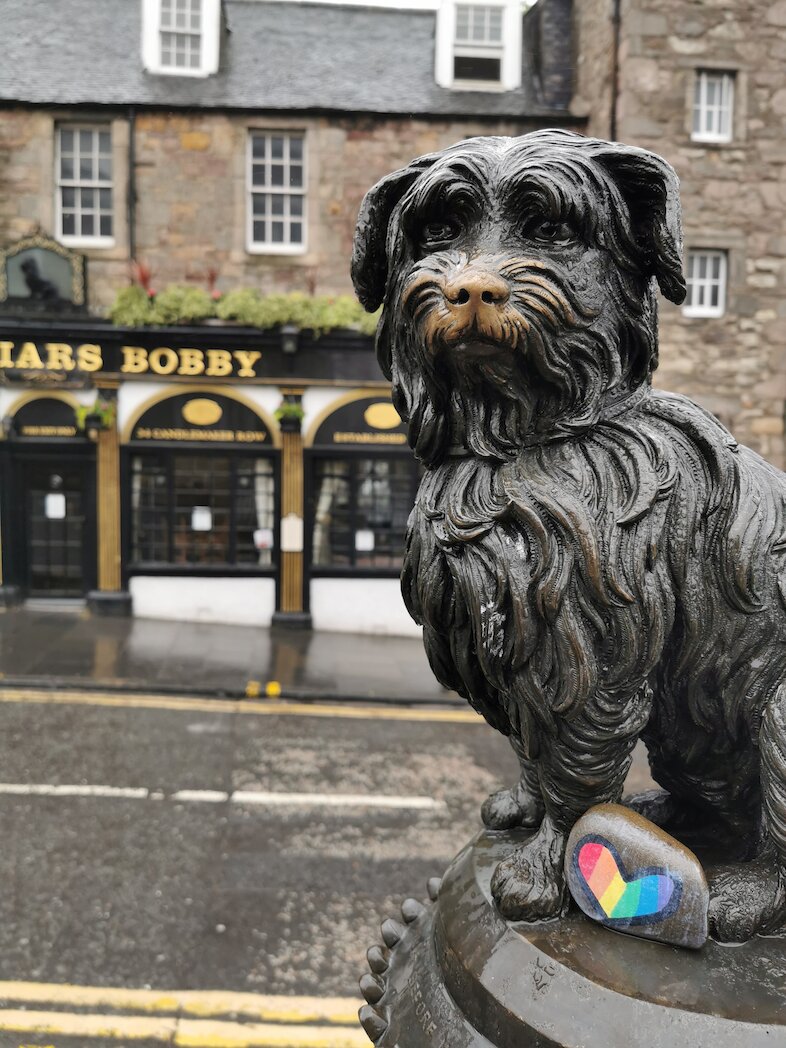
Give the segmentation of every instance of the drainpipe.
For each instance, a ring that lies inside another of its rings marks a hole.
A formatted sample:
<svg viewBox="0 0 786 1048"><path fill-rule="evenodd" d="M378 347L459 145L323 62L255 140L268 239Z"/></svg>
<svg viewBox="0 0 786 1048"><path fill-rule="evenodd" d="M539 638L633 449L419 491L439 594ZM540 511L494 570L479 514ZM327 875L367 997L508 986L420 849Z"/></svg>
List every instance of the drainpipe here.
<svg viewBox="0 0 786 1048"><path fill-rule="evenodd" d="M136 112L135 107L130 106L128 110L128 130L129 134L128 145L127 221L128 227L128 242L129 258L132 262L136 260L136 207L137 203L136 182L136 161L135 134Z"/></svg>
<svg viewBox="0 0 786 1048"><path fill-rule="evenodd" d="M619 90L619 55L621 31L621 0L613 0L612 26L613 30L611 90L610 113L610 129L609 138L614 142L617 138L617 109Z"/></svg>

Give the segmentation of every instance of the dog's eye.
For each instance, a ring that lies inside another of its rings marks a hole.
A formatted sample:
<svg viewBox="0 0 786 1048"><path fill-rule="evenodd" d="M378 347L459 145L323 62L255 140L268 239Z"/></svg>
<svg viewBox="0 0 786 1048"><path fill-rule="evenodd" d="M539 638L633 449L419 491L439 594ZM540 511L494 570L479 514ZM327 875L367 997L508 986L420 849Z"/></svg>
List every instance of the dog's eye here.
<svg viewBox="0 0 786 1048"><path fill-rule="evenodd" d="M528 236L532 239L544 242L562 244L568 243L575 240L575 232L568 223L549 220L545 220L532 225L528 231Z"/></svg>
<svg viewBox="0 0 786 1048"><path fill-rule="evenodd" d="M421 240L424 245L433 245L452 241L459 235L461 228L457 221L449 219L445 219L427 223L423 228L421 235Z"/></svg>

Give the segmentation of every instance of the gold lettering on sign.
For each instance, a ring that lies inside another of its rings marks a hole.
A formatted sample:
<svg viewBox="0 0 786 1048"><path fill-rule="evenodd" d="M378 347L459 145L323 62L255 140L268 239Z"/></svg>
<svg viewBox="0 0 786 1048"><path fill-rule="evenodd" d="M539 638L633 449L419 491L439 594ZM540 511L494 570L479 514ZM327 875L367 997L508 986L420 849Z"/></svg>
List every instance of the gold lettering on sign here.
<svg viewBox="0 0 786 1048"><path fill-rule="evenodd" d="M120 370L123 373L145 373L148 369L147 351L143 347L129 346L122 346L122 352L123 358Z"/></svg>
<svg viewBox="0 0 786 1048"><path fill-rule="evenodd" d="M406 443L406 436L401 433L386 433L382 432L372 433L335 432L333 436L333 443L340 443L375 444L395 444L399 445Z"/></svg>
<svg viewBox="0 0 786 1048"><path fill-rule="evenodd" d="M16 367L20 369L43 369L44 365L37 348L33 342L25 342L20 350L16 360Z"/></svg>
<svg viewBox="0 0 786 1048"><path fill-rule="evenodd" d="M47 355L47 369L70 371L76 367L73 357L73 349L69 344L55 343L46 343L44 347Z"/></svg>
<svg viewBox="0 0 786 1048"><path fill-rule="evenodd" d="M77 433L76 427L70 426L21 426L21 436L28 436L37 437L46 436L54 436L75 437Z"/></svg>
<svg viewBox="0 0 786 1048"><path fill-rule="evenodd" d="M0 341L0 368L12 368L13 364L12 351L15 343L7 341Z"/></svg>
<svg viewBox="0 0 786 1048"><path fill-rule="evenodd" d="M206 370L207 375L213 377L225 376L232 373L233 365L231 353L225 350L208 350L207 353L208 366Z"/></svg>
<svg viewBox="0 0 786 1048"><path fill-rule="evenodd" d="M151 370L158 374L170 374L176 370L178 366L178 355L174 350L164 347L153 349L148 355L148 361Z"/></svg>
<svg viewBox="0 0 786 1048"><path fill-rule="evenodd" d="M178 369L178 374L192 376L201 374L205 371L204 355L201 350L191 349L182 349L179 351L180 365Z"/></svg>
<svg viewBox="0 0 786 1048"><path fill-rule="evenodd" d="M234 356L240 365L238 372L238 377L247 377L251 378L255 377L255 373L253 365L261 358L261 353L257 351L244 351L238 350L234 352Z"/></svg>
<svg viewBox="0 0 786 1048"><path fill-rule="evenodd" d="M94 344L83 344L77 347L77 365L82 371L93 372L100 370L103 363L101 346Z"/></svg>

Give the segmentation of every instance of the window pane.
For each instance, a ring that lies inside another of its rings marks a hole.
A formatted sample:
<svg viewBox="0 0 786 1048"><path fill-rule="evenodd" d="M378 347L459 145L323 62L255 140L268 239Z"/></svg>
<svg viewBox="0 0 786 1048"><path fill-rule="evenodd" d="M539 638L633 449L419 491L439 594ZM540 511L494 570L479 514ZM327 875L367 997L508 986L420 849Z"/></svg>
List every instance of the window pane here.
<svg viewBox="0 0 786 1048"><path fill-rule="evenodd" d="M312 505L313 524L312 535L314 563L321 566L399 567L403 556L407 520L413 503L418 477L418 468L414 459L406 455L394 456L380 455L366 458L316 459L314 465L314 493Z"/></svg>
<svg viewBox="0 0 786 1048"><path fill-rule="evenodd" d="M253 239L254 243L264 243L266 240L266 235L265 222L261 221L255 221L253 224Z"/></svg>
<svg viewBox="0 0 786 1048"><path fill-rule="evenodd" d="M81 156L79 164L79 174L80 180L87 181L92 180L94 176L93 171L93 160L92 156Z"/></svg>
<svg viewBox="0 0 786 1048"><path fill-rule="evenodd" d="M296 136L292 136L289 141L289 150L290 160L294 162L302 161L303 156L303 141L302 137Z"/></svg>
<svg viewBox="0 0 786 1048"><path fill-rule="evenodd" d="M272 231L272 243L284 243L284 223L279 221L275 221L271 223Z"/></svg>
<svg viewBox="0 0 786 1048"><path fill-rule="evenodd" d="M112 236L112 215L102 214L100 218L100 235L109 237Z"/></svg>
<svg viewBox="0 0 786 1048"><path fill-rule="evenodd" d="M254 135L252 138L252 156L256 159L264 159L266 154L266 136L260 135Z"/></svg>
<svg viewBox="0 0 786 1048"><path fill-rule="evenodd" d="M78 137L79 141L79 150L81 154L92 153L93 149L93 139L94 133L90 130L81 130Z"/></svg>
<svg viewBox="0 0 786 1048"><path fill-rule="evenodd" d="M73 158L69 157L61 157L61 179L73 180L75 171Z"/></svg>
<svg viewBox="0 0 786 1048"><path fill-rule="evenodd" d="M64 129L60 131L60 143L61 153L73 153L74 147L74 133L70 130Z"/></svg>
<svg viewBox="0 0 786 1048"><path fill-rule="evenodd" d="M83 213L81 217L81 235L86 236L92 236L96 234L94 219L93 213Z"/></svg>
<svg viewBox="0 0 786 1048"><path fill-rule="evenodd" d="M499 82L501 71L501 62L499 58L486 58L474 56L458 56L454 57L454 78L460 80L473 80L493 82Z"/></svg>
<svg viewBox="0 0 786 1048"><path fill-rule="evenodd" d="M303 214L303 197L295 195L295 196L290 197L290 215L294 217L301 217Z"/></svg>
<svg viewBox="0 0 786 1048"><path fill-rule="evenodd" d="M75 217L73 212L63 212L62 217L62 234L66 236L72 236L76 234L75 223Z"/></svg>
<svg viewBox="0 0 786 1048"><path fill-rule="evenodd" d="M303 184L303 170L301 166L297 165L290 166L290 174L289 183L292 188L301 188Z"/></svg>
<svg viewBox="0 0 786 1048"><path fill-rule="evenodd" d="M292 243L303 243L302 224L299 222L293 222L290 226L290 239Z"/></svg>
<svg viewBox="0 0 786 1048"><path fill-rule="evenodd" d="M284 183L284 169L283 165L277 164L273 164L270 169L271 173L271 185L275 187L283 187Z"/></svg>
<svg viewBox="0 0 786 1048"><path fill-rule="evenodd" d="M285 197L282 195L274 195L272 198L272 214L275 216L284 216L284 209Z"/></svg>
<svg viewBox="0 0 786 1048"><path fill-rule="evenodd" d="M61 200L63 208L74 208L76 199L76 191L74 188L64 187L61 192Z"/></svg>

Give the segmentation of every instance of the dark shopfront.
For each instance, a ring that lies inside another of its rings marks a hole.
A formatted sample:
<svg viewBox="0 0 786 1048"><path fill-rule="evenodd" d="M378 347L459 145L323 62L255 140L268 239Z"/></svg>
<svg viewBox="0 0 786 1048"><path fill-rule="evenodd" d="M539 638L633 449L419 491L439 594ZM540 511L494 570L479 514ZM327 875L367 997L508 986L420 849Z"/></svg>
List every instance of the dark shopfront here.
<svg viewBox="0 0 786 1048"><path fill-rule="evenodd" d="M353 332L335 332L314 340L308 332L284 341L279 334L224 326L131 330L93 323L0 320L0 409L2 413L2 591L8 601L28 597L86 598L93 609L107 613L129 612L146 616L266 624L309 625L315 601L315 625L331 628L364 628L349 612L371 594L400 603L396 581L402 552L404 528L418 473L374 357L371 339ZM395 633L404 619L396 608L389 622L380 611L370 628Z"/></svg>

